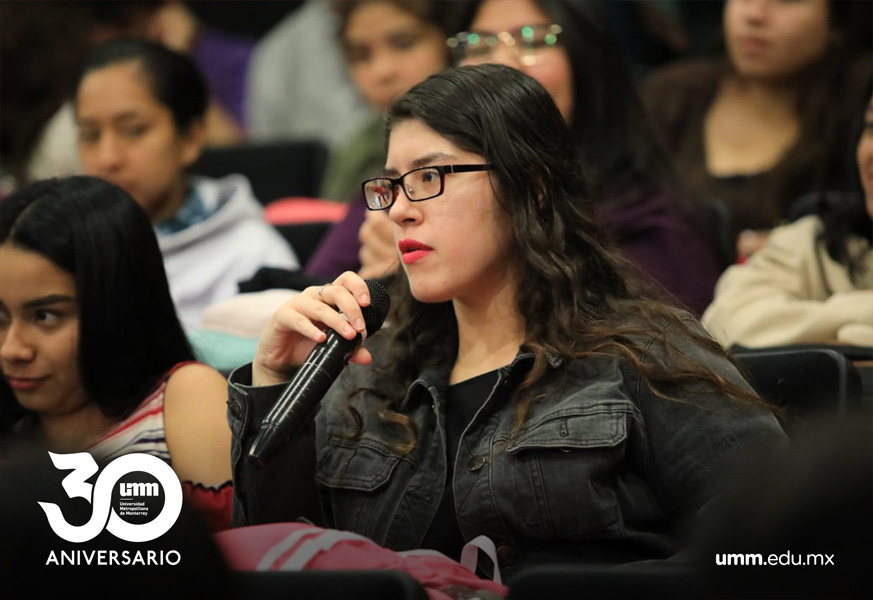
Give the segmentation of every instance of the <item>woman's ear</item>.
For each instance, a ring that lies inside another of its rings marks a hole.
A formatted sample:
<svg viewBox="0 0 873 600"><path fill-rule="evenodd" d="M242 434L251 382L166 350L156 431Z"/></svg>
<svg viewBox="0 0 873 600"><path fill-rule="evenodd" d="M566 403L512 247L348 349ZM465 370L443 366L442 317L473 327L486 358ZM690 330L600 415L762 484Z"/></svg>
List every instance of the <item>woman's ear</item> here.
<svg viewBox="0 0 873 600"><path fill-rule="evenodd" d="M182 161L185 168L189 167L197 161L203 151L206 141L206 128L205 121L201 119L195 122L184 132L180 134L182 146Z"/></svg>

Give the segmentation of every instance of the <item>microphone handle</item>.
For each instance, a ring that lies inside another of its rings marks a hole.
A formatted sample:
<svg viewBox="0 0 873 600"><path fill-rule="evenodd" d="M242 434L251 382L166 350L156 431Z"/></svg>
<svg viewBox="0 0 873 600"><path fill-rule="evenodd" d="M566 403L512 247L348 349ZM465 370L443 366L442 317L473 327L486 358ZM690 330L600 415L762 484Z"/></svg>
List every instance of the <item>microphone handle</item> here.
<svg viewBox="0 0 873 600"><path fill-rule="evenodd" d="M361 344L362 337L359 333L353 340L348 340L329 328L325 342L317 345L297 371L280 397L263 420L260 429L249 450L248 459L262 466L277 449L297 436L316 411L323 397L346 365L353 351Z"/></svg>

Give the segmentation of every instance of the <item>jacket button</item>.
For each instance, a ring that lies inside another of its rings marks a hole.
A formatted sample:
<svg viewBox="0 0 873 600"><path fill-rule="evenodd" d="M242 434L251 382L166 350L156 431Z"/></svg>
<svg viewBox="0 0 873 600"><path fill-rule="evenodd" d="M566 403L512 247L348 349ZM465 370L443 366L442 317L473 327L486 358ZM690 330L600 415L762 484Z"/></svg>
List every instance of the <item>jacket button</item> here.
<svg viewBox="0 0 873 600"><path fill-rule="evenodd" d="M237 401L230 401L229 404L229 408L231 415L235 418L240 418L242 411L241 404Z"/></svg>
<svg viewBox="0 0 873 600"><path fill-rule="evenodd" d="M470 458L467 466L470 471L477 471L481 469L486 463L486 457L482 455L478 455Z"/></svg>
<svg viewBox="0 0 873 600"><path fill-rule="evenodd" d="M516 552L510 545L504 545L497 548L497 559L500 566L504 566L514 560L516 556Z"/></svg>

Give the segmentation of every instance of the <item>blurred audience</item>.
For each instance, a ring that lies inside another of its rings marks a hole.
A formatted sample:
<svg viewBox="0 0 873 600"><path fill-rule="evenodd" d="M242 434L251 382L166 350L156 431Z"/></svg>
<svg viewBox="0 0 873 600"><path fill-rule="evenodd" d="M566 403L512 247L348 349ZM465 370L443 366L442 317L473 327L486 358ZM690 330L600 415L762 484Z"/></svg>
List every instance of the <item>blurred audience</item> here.
<svg viewBox="0 0 873 600"><path fill-rule="evenodd" d="M78 65L89 48L120 37L140 37L159 42L191 55L207 76L211 93L206 114L206 145L225 145L244 141L244 122L240 120L243 82L253 41L203 25L195 18L185 2L177 0L121 0L112 2L65 0L33 2L5 2L0 5L0 52L2 56L2 127L0 131L0 165L12 188L35 179L81 173L81 165L75 152L76 126L70 98Z"/></svg>
<svg viewBox="0 0 873 600"><path fill-rule="evenodd" d="M189 330L198 326L203 308L239 293L238 282L247 279L263 265L293 269L299 266L295 253L286 240L263 217L262 205L254 198L249 182L239 174L218 179L190 176L186 170L198 159L205 143L205 118L208 94L205 82L192 59L161 44L139 39L118 39L93 49L83 62L76 84L75 111L79 134L78 149L85 174L106 178L126 190L146 211L155 228L181 323Z"/></svg>
<svg viewBox="0 0 873 600"><path fill-rule="evenodd" d="M845 0L803 0L795 3L776 0L727 0L723 15L725 51L721 57L688 60L657 69L642 85L642 95L659 137L672 155L683 178L702 197L725 203L729 210L731 238L736 240L736 256L743 259L765 242L767 231L784 220L793 201L810 191L842 191L853 186L847 151L851 120L865 102L864 89L871 76L869 46L858 44L867 38L854 32L860 19L869 31L870 3Z"/></svg>
<svg viewBox="0 0 873 600"><path fill-rule="evenodd" d="M690 50L691 37L684 19L681 3L674 0L629 0L617 1L603 0L604 7L625 51L634 78L638 80L645 76L650 70L664 63L686 55Z"/></svg>
<svg viewBox="0 0 873 600"><path fill-rule="evenodd" d="M837 342L873 346L873 98L865 111L863 131L857 145L857 161L863 193L822 196L816 213L774 229L765 245L744 264L730 267L721 277L716 288L715 299L703 315L703 322L710 332L725 345L737 344L750 347L800 343L828 343Z"/></svg>
<svg viewBox="0 0 873 600"><path fill-rule="evenodd" d="M155 15L149 37L179 52L190 55L205 77L210 93L210 104L206 114L207 144L217 146L243 143L246 139L245 121L246 84L250 59L257 41L242 35L233 34L205 24L193 12L188 2L180 0L165 0Z"/></svg>
<svg viewBox="0 0 873 600"><path fill-rule="evenodd" d="M357 90L373 109L375 116L332 152L325 174L321 194L322 198L345 202L360 192L360 182L381 171L384 166L385 154L384 124L381 115L397 97L426 77L445 68L448 63L448 50L445 44L446 30L437 17L437 4L429 0L348 0L334 4L339 17L338 42L343 49L347 66Z"/></svg>
<svg viewBox="0 0 873 600"><path fill-rule="evenodd" d="M350 201L349 211L344 219L332 227L321 241L305 269L307 275L330 280L346 270L358 271L364 277L380 277L397 269L398 261L389 219L382 213L368 213L360 186L362 181L381 172L385 161L385 144L384 123L381 115L391 103L415 84L447 66L449 57L445 41L447 31L444 20L437 18L437 3L426 0L354 0L336 5L340 19L339 37L352 76L360 92L380 115L370 120L341 150L334 153L326 171L322 197Z"/></svg>
<svg viewBox="0 0 873 600"><path fill-rule="evenodd" d="M168 462L183 483L184 496L200 509L214 530L227 526L231 514L230 432L226 419L226 381L212 368L196 362L178 318L170 294L159 247L145 211L121 188L97 178L78 176L38 181L21 188L0 203L0 450L5 459L40 449L58 453L90 452L99 462L141 451Z"/></svg>
<svg viewBox="0 0 873 600"><path fill-rule="evenodd" d="M71 0L54 2L0 2L0 52L2 56L2 105L0 109L0 158L4 169L14 180L13 188L34 179L81 172L81 166L74 150L76 137L73 110L67 102L78 64L89 47L112 36L129 35L146 36L158 3L145 1L81 2Z"/></svg>
<svg viewBox="0 0 873 600"><path fill-rule="evenodd" d="M321 141L328 148L345 143L353 132L371 118L372 113L365 100L358 93L348 73L337 38L338 18L329 0L307 0L303 5L293 10L258 42L252 54L247 82L246 122L251 141L310 139Z"/></svg>

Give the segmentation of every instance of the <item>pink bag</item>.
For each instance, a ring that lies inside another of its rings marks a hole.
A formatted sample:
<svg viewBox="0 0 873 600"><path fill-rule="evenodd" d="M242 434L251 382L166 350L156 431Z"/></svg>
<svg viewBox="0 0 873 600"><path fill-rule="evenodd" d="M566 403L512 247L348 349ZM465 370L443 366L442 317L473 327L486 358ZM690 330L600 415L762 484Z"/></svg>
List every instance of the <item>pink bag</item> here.
<svg viewBox="0 0 873 600"><path fill-rule="evenodd" d="M423 549L403 552L396 552L380 546L371 540L352 532L321 528L304 523L290 522L241 527L217 532L213 536L231 569L247 571L358 570L374 570L387 569L405 571L422 585L431 600L452 600L452 591L465 590L486 590L504 598L509 590L501 581L493 541L482 535L467 544L462 553L461 562L455 561L436 551ZM495 567L493 581L475 575L475 567L479 551L484 551L491 557Z"/></svg>

